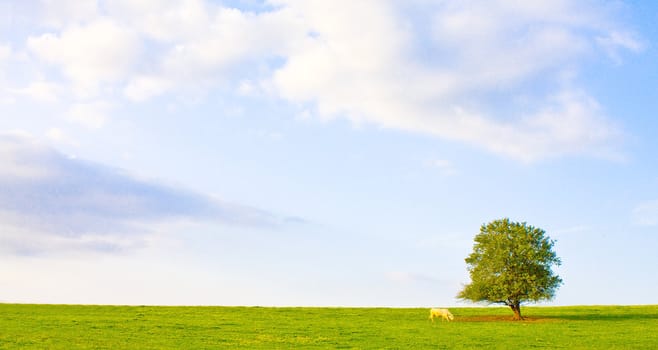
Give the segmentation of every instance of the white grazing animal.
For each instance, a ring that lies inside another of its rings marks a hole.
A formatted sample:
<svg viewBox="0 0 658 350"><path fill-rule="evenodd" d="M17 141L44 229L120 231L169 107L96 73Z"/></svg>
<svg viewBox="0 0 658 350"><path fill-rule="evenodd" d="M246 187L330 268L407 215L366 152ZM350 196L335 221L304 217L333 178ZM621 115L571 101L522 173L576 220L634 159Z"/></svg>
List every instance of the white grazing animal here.
<svg viewBox="0 0 658 350"><path fill-rule="evenodd" d="M434 322L434 318L436 318L441 317L443 321L444 320L451 321L455 318L454 317L451 312L447 309L433 308L430 309L430 314L429 318Z"/></svg>

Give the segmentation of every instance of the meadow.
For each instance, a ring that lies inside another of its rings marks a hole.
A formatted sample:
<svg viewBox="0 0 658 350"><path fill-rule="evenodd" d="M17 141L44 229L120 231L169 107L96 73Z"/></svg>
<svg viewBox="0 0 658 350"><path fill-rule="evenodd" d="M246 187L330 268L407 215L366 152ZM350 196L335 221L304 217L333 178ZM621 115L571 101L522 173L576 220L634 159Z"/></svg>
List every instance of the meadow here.
<svg viewBox="0 0 658 350"><path fill-rule="evenodd" d="M110 306L0 304L0 349L477 349L658 349L658 306L585 306L563 307L523 307L525 321L511 321L511 312L508 308L488 307L466 308L450 308L456 319L452 322L428 321L428 308L332 308L198 307Z"/></svg>

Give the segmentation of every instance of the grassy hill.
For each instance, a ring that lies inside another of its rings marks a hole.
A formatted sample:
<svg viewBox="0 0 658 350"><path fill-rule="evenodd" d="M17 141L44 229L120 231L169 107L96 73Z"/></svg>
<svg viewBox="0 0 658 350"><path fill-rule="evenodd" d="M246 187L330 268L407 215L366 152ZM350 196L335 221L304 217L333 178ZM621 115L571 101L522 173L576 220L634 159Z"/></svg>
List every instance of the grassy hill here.
<svg viewBox="0 0 658 350"><path fill-rule="evenodd" d="M30 305L0 304L0 349L300 349L501 349L557 348L570 349L658 349L658 306L588 306L566 307L524 307L525 321L511 322L511 310L504 308L450 308L456 319L452 322L429 322L427 309L361 308L314 308L202 307L89 306L67 305Z"/></svg>

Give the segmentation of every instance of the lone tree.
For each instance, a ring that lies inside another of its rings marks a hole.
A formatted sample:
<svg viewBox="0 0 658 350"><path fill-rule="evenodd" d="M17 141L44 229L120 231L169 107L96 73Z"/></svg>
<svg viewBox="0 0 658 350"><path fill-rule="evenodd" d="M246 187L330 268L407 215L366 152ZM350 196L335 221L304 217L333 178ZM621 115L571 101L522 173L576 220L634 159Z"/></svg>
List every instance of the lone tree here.
<svg viewBox="0 0 658 350"><path fill-rule="evenodd" d="M474 238L475 244L472 252L465 260L471 279L471 283L464 286L463 290L458 294L458 298L465 300L503 304L509 306L514 313L514 320L521 320L521 303L529 301L534 302L553 299L557 289L562 283L562 279L551 270L552 265L560 265L561 261L553 250L554 241L545 235L545 231L523 223L511 222L507 217L481 226L479 234Z"/></svg>

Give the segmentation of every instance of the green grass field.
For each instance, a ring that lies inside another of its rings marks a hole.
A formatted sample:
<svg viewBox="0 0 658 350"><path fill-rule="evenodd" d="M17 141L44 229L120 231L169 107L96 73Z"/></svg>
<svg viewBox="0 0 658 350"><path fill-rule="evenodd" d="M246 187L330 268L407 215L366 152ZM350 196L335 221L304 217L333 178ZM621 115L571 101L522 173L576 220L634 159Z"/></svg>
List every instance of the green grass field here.
<svg viewBox="0 0 658 350"><path fill-rule="evenodd" d="M427 309L354 308L278 308L244 307L151 307L0 304L0 349L300 349L312 348L335 349L499 349L658 349L658 306L590 306L568 307L526 307L522 310L527 319L519 322L511 321L511 310L504 308L450 308L456 319L452 322L429 322Z"/></svg>

